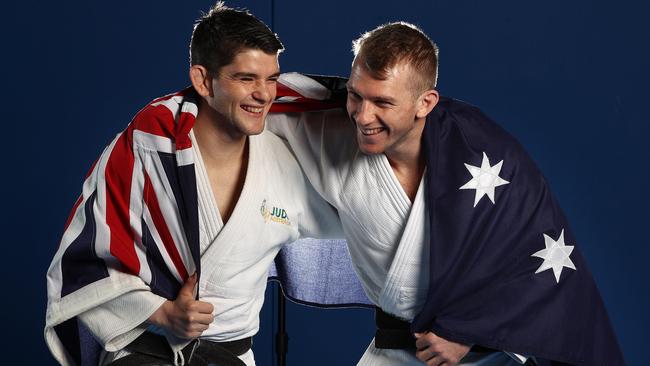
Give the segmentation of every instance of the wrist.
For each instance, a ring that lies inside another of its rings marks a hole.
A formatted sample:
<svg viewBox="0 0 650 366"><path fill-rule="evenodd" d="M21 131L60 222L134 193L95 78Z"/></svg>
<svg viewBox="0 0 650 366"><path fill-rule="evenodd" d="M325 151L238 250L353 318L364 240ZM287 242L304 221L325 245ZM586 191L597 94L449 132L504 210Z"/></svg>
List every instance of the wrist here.
<svg viewBox="0 0 650 366"><path fill-rule="evenodd" d="M168 328L168 319L169 319L168 315L170 311L170 306L173 305L171 301L167 300L148 318L148 322L156 326L164 328Z"/></svg>

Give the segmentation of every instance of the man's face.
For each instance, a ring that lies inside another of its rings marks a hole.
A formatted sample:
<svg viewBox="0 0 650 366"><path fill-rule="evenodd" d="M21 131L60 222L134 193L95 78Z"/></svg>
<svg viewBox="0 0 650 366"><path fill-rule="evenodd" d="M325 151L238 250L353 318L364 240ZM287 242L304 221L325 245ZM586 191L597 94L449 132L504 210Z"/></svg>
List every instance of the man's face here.
<svg viewBox="0 0 650 366"><path fill-rule="evenodd" d="M385 80L375 79L362 67L355 60L348 83L347 111L351 119L356 124L356 133L359 147L361 151L367 154L398 154L411 146L417 146L424 126L424 121L416 118L418 100L412 79L417 76L408 64L400 63L389 70Z"/></svg>
<svg viewBox="0 0 650 366"><path fill-rule="evenodd" d="M279 74L278 54L269 54L257 49L245 49L235 56L233 62L220 68L219 75L215 75L212 83L213 97L207 98L209 104L216 112L217 118L227 132L235 136L240 135L254 135L263 132L265 118L276 95L276 85Z"/></svg>

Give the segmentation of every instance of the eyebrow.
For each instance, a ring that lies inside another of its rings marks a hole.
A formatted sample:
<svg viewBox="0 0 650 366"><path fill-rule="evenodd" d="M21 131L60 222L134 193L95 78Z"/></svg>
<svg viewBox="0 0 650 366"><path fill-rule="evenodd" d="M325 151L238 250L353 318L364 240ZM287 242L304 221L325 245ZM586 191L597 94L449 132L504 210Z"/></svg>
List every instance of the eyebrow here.
<svg viewBox="0 0 650 366"><path fill-rule="evenodd" d="M379 97L371 98L376 102L383 102L391 104L395 104L396 102L396 100L395 99L390 97L381 96Z"/></svg>
<svg viewBox="0 0 650 366"><path fill-rule="evenodd" d="M393 98L388 96L373 96L375 97L366 98L371 100L374 102L384 102L392 104L396 104L396 99ZM362 97L363 97L355 88L351 86L348 81L348 83L346 83L346 87L349 93L353 93Z"/></svg>
<svg viewBox="0 0 650 366"><path fill-rule="evenodd" d="M254 73L241 72L237 72L237 73L232 74L232 77L238 78L242 77L259 78L259 75ZM277 72L269 76L269 78L276 78L280 76L280 72Z"/></svg>

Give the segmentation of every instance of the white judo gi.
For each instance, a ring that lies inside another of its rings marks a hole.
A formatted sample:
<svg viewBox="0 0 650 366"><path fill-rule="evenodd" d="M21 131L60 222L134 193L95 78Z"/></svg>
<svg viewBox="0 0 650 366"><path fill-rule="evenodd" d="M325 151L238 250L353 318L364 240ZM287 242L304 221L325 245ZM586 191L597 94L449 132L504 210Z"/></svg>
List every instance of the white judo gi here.
<svg viewBox="0 0 650 366"><path fill-rule="evenodd" d="M303 237L342 237L340 226L335 210L316 193L306 180L292 154L278 137L266 131L259 135L249 137L249 159L245 182L236 206L227 223L223 224L196 141L192 136L197 186L202 274L199 285L200 300L211 303L214 307L214 320L200 338L217 342L238 340L255 335L259 328L259 313L263 304L269 266L282 246ZM129 353L120 350L147 329L146 320L166 299L145 289L127 293L81 314L80 318L107 350L100 364L104 364ZM253 354L251 350L239 357L249 366L255 365ZM153 331L165 333L161 328Z"/></svg>
<svg viewBox="0 0 650 366"><path fill-rule="evenodd" d="M353 265L369 299L386 312L404 320L411 321L421 310L427 295L429 268L429 236L428 213L425 195L426 186L422 181L412 203L402 188L384 154L366 155L358 149L355 134L355 128L344 110L334 109L322 112L271 114L267 119L267 128L287 140L306 174L318 192L338 210L348 243ZM358 364L364 366L423 365L415 356L414 351L381 349L375 348L373 339ZM516 361L505 353L498 352L483 356L470 352L460 365L518 365ZM281 82L291 86L292 81L281 78Z"/></svg>

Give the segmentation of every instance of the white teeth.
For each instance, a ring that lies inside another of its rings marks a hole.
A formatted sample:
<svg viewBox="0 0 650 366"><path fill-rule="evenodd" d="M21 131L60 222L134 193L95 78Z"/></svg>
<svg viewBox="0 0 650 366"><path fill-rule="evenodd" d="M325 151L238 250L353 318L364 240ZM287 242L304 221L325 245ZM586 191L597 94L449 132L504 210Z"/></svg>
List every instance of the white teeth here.
<svg viewBox="0 0 650 366"><path fill-rule="evenodd" d="M262 113L262 112L264 108L262 107L240 106L243 107L241 108L249 112L254 113Z"/></svg>
<svg viewBox="0 0 650 366"><path fill-rule="evenodd" d="M383 131L383 128L379 127L380 128L374 128L360 129L361 133L365 135L373 135L379 133Z"/></svg>

